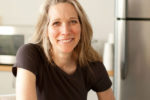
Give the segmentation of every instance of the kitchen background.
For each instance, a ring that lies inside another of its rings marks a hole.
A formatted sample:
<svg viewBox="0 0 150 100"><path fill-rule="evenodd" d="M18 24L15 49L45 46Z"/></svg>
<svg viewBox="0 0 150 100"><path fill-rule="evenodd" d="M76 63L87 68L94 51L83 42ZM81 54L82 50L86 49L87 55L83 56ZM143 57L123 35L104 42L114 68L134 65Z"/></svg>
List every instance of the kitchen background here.
<svg viewBox="0 0 150 100"><path fill-rule="evenodd" d="M79 0L79 1L85 10L93 27L94 34L93 37L93 44L92 44L96 50L100 53L101 56L103 56L104 52L104 44L108 41L108 37L113 37L114 31L114 5L115 0ZM0 0L0 25L3 26L9 25L10 26L15 26L30 27L31 31L29 32L32 33L34 29L34 26L37 20L40 4L41 4L43 0ZM0 95L9 94L13 94L15 90L15 79L9 71L0 71ZM96 95L93 91L90 91L88 96L88 100L97 100L97 96ZM109 76L112 80L113 82L113 76Z"/></svg>

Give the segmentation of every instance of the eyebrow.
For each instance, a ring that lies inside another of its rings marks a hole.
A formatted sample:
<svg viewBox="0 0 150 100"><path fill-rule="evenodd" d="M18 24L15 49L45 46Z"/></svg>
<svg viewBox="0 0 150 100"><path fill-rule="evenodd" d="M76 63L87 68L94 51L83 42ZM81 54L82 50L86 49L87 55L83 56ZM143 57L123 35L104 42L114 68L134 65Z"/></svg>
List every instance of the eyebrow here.
<svg viewBox="0 0 150 100"><path fill-rule="evenodd" d="M70 19L80 19L77 17L70 17Z"/></svg>
<svg viewBox="0 0 150 100"><path fill-rule="evenodd" d="M68 19L80 19L77 17L71 17ZM61 19L59 18L55 18L57 19L52 19L52 21L57 21Z"/></svg>
<svg viewBox="0 0 150 100"><path fill-rule="evenodd" d="M53 22L53 21L57 21L61 19L59 18L54 19L50 20Z"/></svg>

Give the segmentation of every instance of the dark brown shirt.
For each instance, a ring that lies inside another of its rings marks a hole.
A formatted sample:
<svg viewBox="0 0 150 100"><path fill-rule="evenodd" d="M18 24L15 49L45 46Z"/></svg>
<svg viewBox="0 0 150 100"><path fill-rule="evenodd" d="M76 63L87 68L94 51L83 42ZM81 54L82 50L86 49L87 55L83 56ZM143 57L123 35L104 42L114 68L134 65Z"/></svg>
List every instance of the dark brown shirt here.
<svg viewBox="0 0 150 100"><path fill-rule="evenodd" d="M12 71L15 76L17 75L17 67L22 68L23 68L30 71L35 74L36 78L36 85L38 100L87 100L87 94L90 89L91 89L97 92L105 91L106 89L110 88L112 84L111 82L104 66L101 62L92 62L90 63L90 67L84 66L85 67L80 67L78 64L74 73L72 74L68 74L59 68L56 64L52 65L49 64L45 56L44 57L44 53L40 46L35 44L26 44L22 46L21 46L18 51L16 57L16 64L14 64Z"/></svg>

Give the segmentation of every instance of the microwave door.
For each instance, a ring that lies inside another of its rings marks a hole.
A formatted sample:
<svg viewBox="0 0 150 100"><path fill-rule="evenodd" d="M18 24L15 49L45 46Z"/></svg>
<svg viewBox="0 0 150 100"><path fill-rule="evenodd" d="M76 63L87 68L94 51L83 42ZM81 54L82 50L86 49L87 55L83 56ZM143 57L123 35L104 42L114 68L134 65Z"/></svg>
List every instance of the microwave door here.
<svg viewBox="0 0 150 100"><path fill-rule="evenodd" d="M12 64L14 64L16 61L16 56L15 58L18 49L19 49L20 46L24 44L24 35L2 35L1 33L0 38L0 64L9 64L7 65Z"/></svg>

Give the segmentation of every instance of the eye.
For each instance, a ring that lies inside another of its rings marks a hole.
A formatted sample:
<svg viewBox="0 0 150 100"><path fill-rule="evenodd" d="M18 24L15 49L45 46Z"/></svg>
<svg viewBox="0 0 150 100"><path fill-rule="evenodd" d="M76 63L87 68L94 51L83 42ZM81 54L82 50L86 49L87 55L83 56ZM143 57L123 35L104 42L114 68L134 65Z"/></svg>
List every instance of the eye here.
<svg viewBox="0 0 150 100"><path fill-rule="evenodd" d="M53 22L52 24L53 26L57 26L60 25L60 22L56 21L58 22Z"/></svg>
<svg viewBox="0 0 150 100"><path fill-rule="evenodd" d="M70 22L71 24L75 24L79 22L76 20L71 20Z"/></svg>

